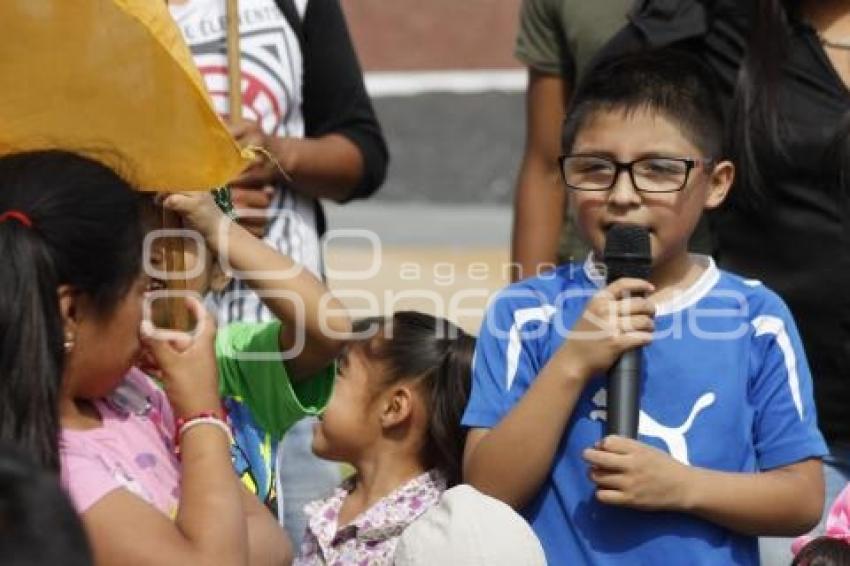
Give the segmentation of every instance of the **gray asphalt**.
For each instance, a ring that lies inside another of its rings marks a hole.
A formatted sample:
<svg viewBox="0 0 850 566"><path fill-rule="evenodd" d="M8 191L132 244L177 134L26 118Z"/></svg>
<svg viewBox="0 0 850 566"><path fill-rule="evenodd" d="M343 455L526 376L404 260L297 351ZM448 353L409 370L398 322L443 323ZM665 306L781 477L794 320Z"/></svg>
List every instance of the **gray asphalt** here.
<svg viewBox="0 0 850 566"><path fill-rule="evenodd" d="M443 245L500 246L509 244L511 215L510 205L524 138L524 96L520 93L483 93L479 94L425 94L409 97L376 98L373 102L390 148L391 162L387 182L371 199L342 206L326 205L330 228L370 228L377 232L385 245Z"/></svg>
<svg viewBox="0 0 850 566"><path fill-rule="evenodd" d="M377 200L404 202L509 204L523 143L524 99L522 94L484 93L471 95L455 94L426 94L409 97L379 98L373 101L390 147L391 163L387 182L377 196Z"/></svg>

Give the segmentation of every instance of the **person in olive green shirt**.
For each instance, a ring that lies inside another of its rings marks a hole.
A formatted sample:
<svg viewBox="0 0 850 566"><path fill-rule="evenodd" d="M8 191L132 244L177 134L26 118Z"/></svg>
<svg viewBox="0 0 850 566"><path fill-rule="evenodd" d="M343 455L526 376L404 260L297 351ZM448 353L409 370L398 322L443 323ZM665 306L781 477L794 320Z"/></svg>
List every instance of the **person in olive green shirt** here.
<svg viewBox="0 0 850 566"><path fill-rule="evenodd" d="M212 290L223 289L229 279L222 265L232 270L259 296L279 320L267 323L234 323L218 329L215 346L219 378L219 390L234 437L231 454L235 470L243 483L274 512L278 510L275 470L277 447L287 430L303 417L319 415L331 395L336 372L335 361L350 333L350 320L343 306L311 272L265 244L228 217L217 205L208 192L170 194L161 198L161 205L180 214L188 227L200 234L205 245L191 238L184 238L185 273L192 275L187 281L187 289L202 296ZM163 271L164 257L163 240L148 233L145 267ZM154 207L147 207L147 229L152 231ZM155 291L166 288L162 280L154 278L150 287ZM156 322L157 302L153 301L152 311ZM155 374L157 368L143 368Z"/></svg>
<svg viewBox="0 0 850 566"><path fill-rule="evenodd" d="M557 163L561 142L561 127L572 92L596 53L626 22L626 17L633 0L524 0L522 5L515 54L528 68L526 127L526 144L516 188L512 245L513 279L517 280L538 274L538 270L586 256L587 248L578 236L567 213L567 194L560 180Z"/></svg>

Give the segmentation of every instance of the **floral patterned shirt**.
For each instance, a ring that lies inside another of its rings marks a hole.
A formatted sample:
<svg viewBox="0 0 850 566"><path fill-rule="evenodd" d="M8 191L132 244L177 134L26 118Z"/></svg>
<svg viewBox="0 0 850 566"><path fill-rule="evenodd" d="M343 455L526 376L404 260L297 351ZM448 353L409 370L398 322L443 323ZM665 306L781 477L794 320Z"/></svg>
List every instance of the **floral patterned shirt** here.
<svg viewBox="0 0 850 566"><path fill-rule="evenodd" d="M346 497L354 489L356 478L348 479L326 499L312 502L305 507L308 523L299 558L295 559L294 566L312 566L316 565L339 566L366 566L391 565L398 539L404 529L424 512L437 503L446 486L445 480L440 473L433 470L412 479L376 503L348 524L340 528L338 524L339 512Z"/></svg>

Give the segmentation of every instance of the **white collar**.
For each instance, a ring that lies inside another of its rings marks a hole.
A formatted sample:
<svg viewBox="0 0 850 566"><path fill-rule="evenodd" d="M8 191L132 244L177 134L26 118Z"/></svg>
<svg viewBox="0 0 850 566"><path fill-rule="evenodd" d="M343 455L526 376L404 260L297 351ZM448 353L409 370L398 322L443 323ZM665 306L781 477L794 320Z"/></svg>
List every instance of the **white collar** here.
<svg viewBox="0 0 850 566"><path fill-rule="evenodd" d="M718 281L720 277L720 272L711 256L699 254L690 254L690 258L704 267L704 271L694 283L686 289L676 293L669 299L657 304L656 316L668 315L685 309L691 306L708 294ZM592 251L587 257L583 267L585 274L596 286L601 288L605 286L604 264L596 261Z"/></svg>

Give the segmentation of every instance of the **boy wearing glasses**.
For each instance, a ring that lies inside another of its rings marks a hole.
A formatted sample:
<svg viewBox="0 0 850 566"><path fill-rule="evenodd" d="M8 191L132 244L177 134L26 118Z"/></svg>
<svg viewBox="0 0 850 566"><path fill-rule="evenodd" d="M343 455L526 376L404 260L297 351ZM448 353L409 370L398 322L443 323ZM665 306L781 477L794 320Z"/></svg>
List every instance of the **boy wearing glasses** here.
<svg viewBox="0 0 850 566"><path fill-rule="evenodd" d="M687 243L704 209L717 208L727 195L734 176L734 165L722 158L722 114L709 72L690 56L673 50L655 50L601 63L590 72L579 89L564 126L561 171L581 233L593 251L583 264L563 265L554 272L510 286L491 303L481 331L475 358L472 395L462 422L469 428L464 461L465 481L523 511L544 546L549 564L759 564L757 535L786 536L803 533L816 524L822 511L823 485L820 457L827 452L817 426L809 371L793 318L779 297L759 283L720 271L709 257L688 255ZM639 440L605 435L606 373L623 352L640 346L642 359ZM606 287L599 263L608 229L618 223L638 224L649 231L653 267L649 281L623 278Z"/></svg>

